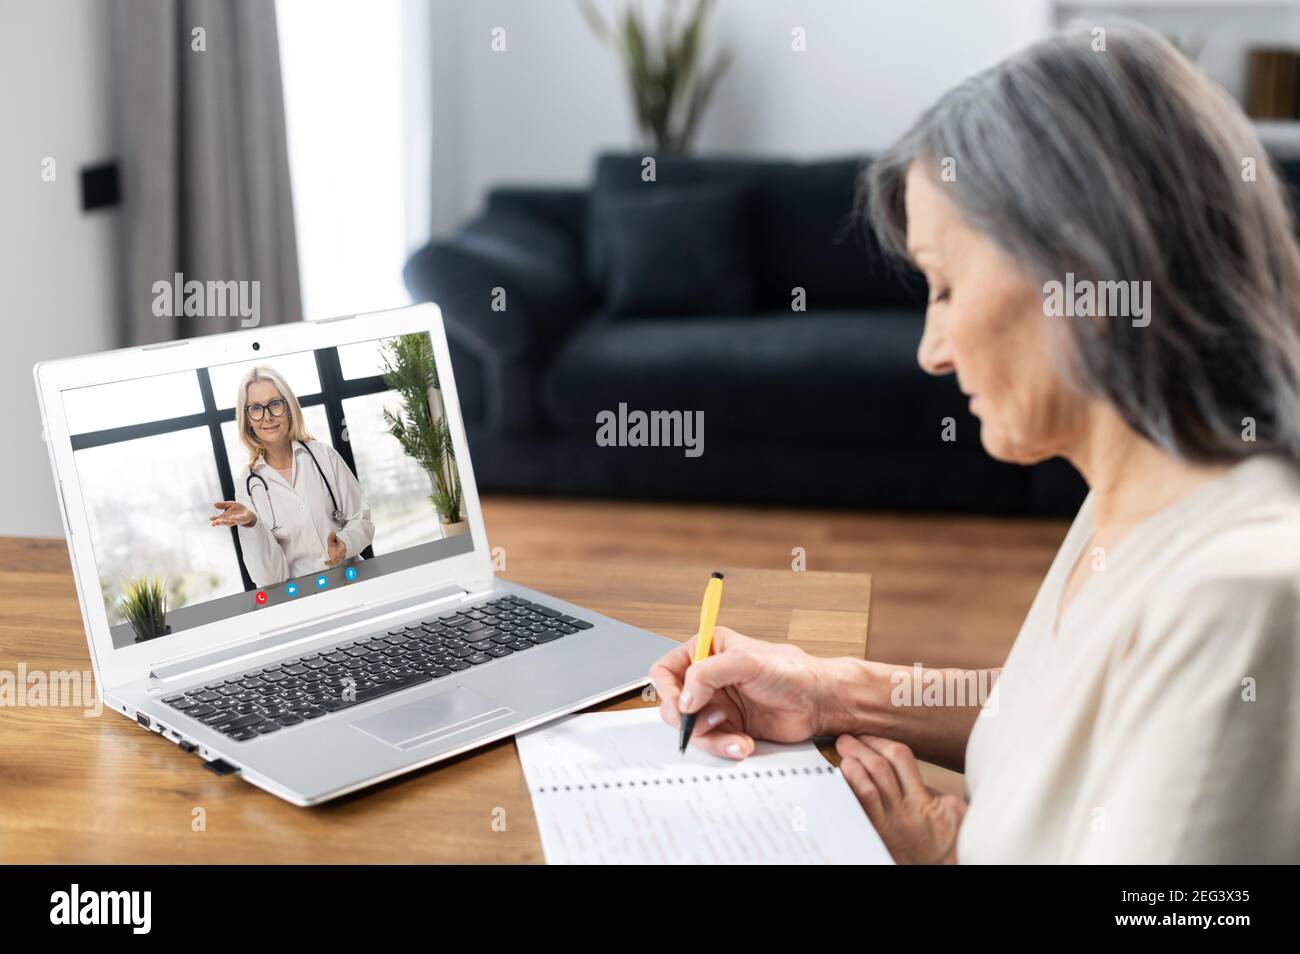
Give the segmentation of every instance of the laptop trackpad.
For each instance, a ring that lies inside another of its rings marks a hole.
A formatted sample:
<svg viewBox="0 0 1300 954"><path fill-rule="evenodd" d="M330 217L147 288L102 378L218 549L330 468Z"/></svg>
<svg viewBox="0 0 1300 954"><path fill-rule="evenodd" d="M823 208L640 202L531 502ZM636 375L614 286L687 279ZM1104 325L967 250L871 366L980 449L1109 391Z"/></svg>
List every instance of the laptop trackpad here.
<svg viewBox="0 0 1300 954"><path fill-rule="evenodd" d="M409 749L441 740L449 736L474 729L510 714L515 711L462 687L456 688L394 708L377 715L352 722L353 727L399 749Z"/></svg>

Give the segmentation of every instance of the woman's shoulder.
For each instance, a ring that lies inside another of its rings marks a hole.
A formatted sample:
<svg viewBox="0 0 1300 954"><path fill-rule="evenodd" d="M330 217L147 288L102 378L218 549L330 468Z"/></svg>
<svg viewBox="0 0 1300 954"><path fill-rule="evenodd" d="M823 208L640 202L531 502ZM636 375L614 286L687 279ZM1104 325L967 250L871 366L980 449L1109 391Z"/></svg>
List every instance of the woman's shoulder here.
<svg viewBox="0 0 1300 954"><path fill-rule="evenodd" d="M341 454L329 443L317 439L313 439L302 443L323 465L328 464L335 467L336 462L345 462Z"/></svg>
<svg viewBox="0 0 1300 954"><path fill-rule="evenodd" d="M321 454L326 456L337 455L337 453L331 445L318 439L313 439L302 442L304 446L314 454Z"/></svg>
<svg viewBox="0 0 1300 954"><path fill-rule="evenodd" d="M1207 509L1205 530L1189 541L1182 563L1185 575L1192 581L1205 581L1219 577L1234 578L1242 576L1295 580L1300 573L1300 465L1275 457L1260 457L1237 465L1222 489L1221 500Z"/></svg>
<svg viewBox="0 0 1300 954"><path fill-rule="evenodd" d="M1244 626L1251 613L1269 607L1271 613L1293 614L1300 609L1300 467L1277 459L1260 459L1240 465L1222 490L1222 499L1210 503L1205 513L1190 520L1184 538L1148 597L1149 604L1163 609L1162 615L1185 619L1198 615L1226 620L1238 618Z"/></svg>

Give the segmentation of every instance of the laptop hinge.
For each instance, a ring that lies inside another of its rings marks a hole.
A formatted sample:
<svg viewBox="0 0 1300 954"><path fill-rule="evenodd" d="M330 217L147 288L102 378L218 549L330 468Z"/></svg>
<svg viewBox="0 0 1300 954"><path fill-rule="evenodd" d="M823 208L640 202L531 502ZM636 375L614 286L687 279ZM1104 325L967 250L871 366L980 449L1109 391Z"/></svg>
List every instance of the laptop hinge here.
<svg viewBox="0 0 1300 954"><path fill-rule="evenodd" d="M461 598L469 591L459 585L450 585L430 591L425 590L416 595L386 603L381 607L366 605L338 614L332 614L312 621L261 633L252 638L201 653L161 660L150 664L149 678L166 680L192 676L203 670L225 665L234 661L274 651L283 652L297 643L318 638L363 622L379 622L387 617Z"/></svg>

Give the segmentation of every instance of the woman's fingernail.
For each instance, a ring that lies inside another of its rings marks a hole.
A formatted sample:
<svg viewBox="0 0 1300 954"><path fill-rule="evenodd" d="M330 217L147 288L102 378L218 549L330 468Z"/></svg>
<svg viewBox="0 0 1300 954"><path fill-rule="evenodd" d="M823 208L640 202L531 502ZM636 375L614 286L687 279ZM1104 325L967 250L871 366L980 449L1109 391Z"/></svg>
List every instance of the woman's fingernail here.
<svg viewBox="0 0 1300 954"><path fill-rule="evenodd" d="M725 748L726 754L734 758L741 758L741 746L737 743L732 743Z"/></svg>
<svg viewBox="0 0 1300 954"><path fill-rule="evenodd" d="M723 720L724 714L720 711L713 711L707 718L707 724L711 727L715 726Z"/></svg>
<svg viewBox="0 0 1300 954"><path fill-rule="evenodd" d="M683 690L679 697L679 711L685 711L692 699L692 693L688 690Z"/></svg>

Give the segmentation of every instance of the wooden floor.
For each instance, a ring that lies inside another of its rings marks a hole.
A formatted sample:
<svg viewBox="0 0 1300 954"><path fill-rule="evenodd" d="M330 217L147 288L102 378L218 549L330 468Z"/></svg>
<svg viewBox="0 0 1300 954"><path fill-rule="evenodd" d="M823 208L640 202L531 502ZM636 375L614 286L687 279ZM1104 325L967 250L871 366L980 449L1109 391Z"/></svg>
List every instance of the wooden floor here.
<svg viewBox="0 0 1300 954"><path fill-rule="evenodd" d="M716 563L764 568L790 568L800 547L808 569L868 572L873 575L870 656L885 662L963 667L989 667L1001 665L1038 587L1069 525L1065 521L935 516L878 515L840 511L542 499L489 496L483 501L490 545L503 548L507 567L533 559L649 559L704 568Z"/></svg>

